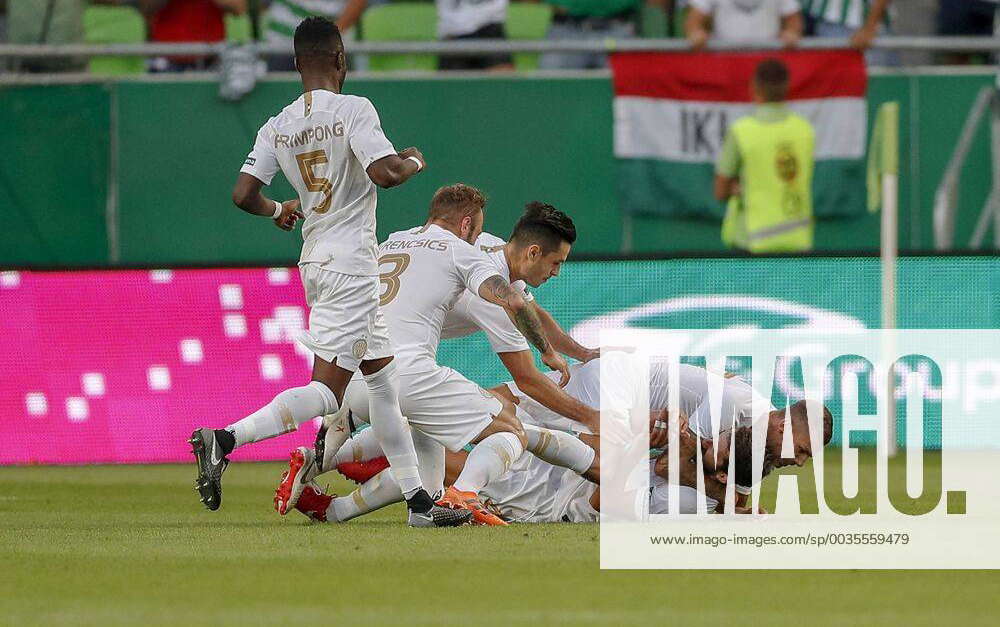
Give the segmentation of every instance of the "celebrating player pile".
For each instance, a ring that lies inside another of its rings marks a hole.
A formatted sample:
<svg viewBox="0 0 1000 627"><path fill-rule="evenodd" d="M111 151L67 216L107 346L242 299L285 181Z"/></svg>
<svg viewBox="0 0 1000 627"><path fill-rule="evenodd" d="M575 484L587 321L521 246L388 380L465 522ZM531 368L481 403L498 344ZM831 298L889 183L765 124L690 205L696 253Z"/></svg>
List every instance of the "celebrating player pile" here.
<svg viewBox="0 0 1000 627"><path fill-rule="evenodd" d="M376 185L387 188L401 184L426 167L421 153L413 147L397 153L382 131L376 111L368 99L340 94L347 68L342 38L336 26L324 18L308 18L297 27L294 38L296 67L302 78L304 93L263 126L239 176L232 196L235 204L251 214L272 217L278 227L289 231L298 219L303 219L303 246L299 264L310 310L308 343L315 354L311 383L279 393L268 405L224 429L199 429L190 437L198 467L197 488L205 505L213 511L222 504L221 477L228 464L226 456L235 448L292 431L308 419L337 412L351 375L359 368L368 387L372 426L408 503L410 526L449 526L465 523L471 515L436 506L421 485L412 438L400 411L390 342L379 305L379 286L375 231ZM259 189L270 182L279 167L298 192L299 199L280 203L262 196ZM490 287L499 295L505 287L495 282Z"/></svg>
<svg viewBox="0 0 1000 627"><path fill-rule="evenodd" d="M682 364L678 370L678 409L680 413L678 513L723 511L730 456L734 457L734 481L737 489L736 510L748 513L743 495L754 480L751 425L757 423L766 429L763 476L773 468L804 463L811 455L809 418L821 419L824 444L832 437L832 416L825 408L802 401L789 407L794 457L781 458L786 413L756 399L760 414L753 414L756 393L745 380ZM600 505L599 476L599 440L582 425L572 423L524 394L512 381L490 390L496 395L517 404L518 416L528 431L558 424L578 432L575 437L554 430L566 439L547 444L571 452L563 464L553 465L528 454L515 461L507 473L490 481L480 492L488 508L502 520L524 522L596 522ZM386 468L377 443L369 430L358 433L322 466L324 470L335 470L363 485L347 496L326 495L314 481L305 486L294 508L312 520L322 522L345 522L401 500L402 496ZM606 372L621 374L605 384L605 391L632 378L626 372L635 368L635 356L613 351L590 362L573 366L566 393L592 407L600 405L602 363ZM660 514L669 512L669 456L666 451L650 459L649 513ZM652 423L660 422L670 404L669 369L664 361L650 363L649 405ZM419 450L421 468L442 468L446 485L457 481L465 471L470 457L460 450L437 458L434 451ZM364 403L349 391L345 407L359 423L364 421ZM651 423L651 441L666 446L665 430ZM718 426L720 439L713 443L712 413L724 418ZM631 391L626 384L614 394L624 399ZM697 474L703 475L705 492L699 496ZM704 466L696 465L696 448L700 447ZM720 396L712 398L710 388L720 389ZM284 475L284 486L295 469ZM735 429L731 450L729 434Z"/></svg>
<svg viewBox="0 0 1000 627"><path fill-rule="evenodd" d="M455 303L468 293L474 302L464 312L471 317L489 318L489 313L476 314L480 306L502 311L513 328L507 335L520 334L541 352L543 361L561 372L564 381L568 379L566 363L545 336L537 307L518 281L511 288L511 259L535 286L556 275L576 235L570 218L548 205L532 202L513 232L510 252L501 244L494 252L503 254L503 264L472 243L480 237L484 216L485 197L472 187L459 184L442 188L434 196L427 221L423 226L392 234L380 247L383 288L381 303L397 350L400 380L400 404L415 433L423 481L430 491L443 491L444 448L457 452L470 443L476 444L462 472L438 502L452 508L469 510L480 524L503 525L503 521L484 510L476 495L482 488L505 473L526 449L552 463L573 467L580 464L580 454L591 459L594 453L569 434L521 424L510 402L484 390L455 371L435 363L442 328ZM363 387L357 379L349 385L342 412L327 419L318 439L319 456L304 448L293 453L290 472L276 494L275 505L282 515L293 507L308 482L339 451L349 432L348 407L367 420ZM540 400L560 408L580 406L550 381L548 387L538 386ZM516 340L510 341L514 352L521 352ZM519 259L516 252L522 249L526 259Z"/></svg>

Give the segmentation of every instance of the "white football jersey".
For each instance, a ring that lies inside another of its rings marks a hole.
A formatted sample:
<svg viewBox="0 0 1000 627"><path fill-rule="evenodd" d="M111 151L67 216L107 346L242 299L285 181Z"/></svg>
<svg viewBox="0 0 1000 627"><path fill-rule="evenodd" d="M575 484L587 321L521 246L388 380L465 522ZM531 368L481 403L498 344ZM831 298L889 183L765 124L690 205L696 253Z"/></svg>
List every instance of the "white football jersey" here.
<svg viewBox="0 0 1000 627"><path fill-rule="evenodd" d="M716 429L712 419L714 414L719 433L727 432L736 427L750 426L756 417L761 418L773 409L772 404L742 378L731 377L698 367L682 364L679 368L679 409L688 416L689 427L703 439L713 439ZM669 385L667 387L666 364L653 362L650 371L662 371L662 385L668 389L663 398L668 400ZM759 414L754 414L755 408Z"/></svg>
<svg viewBox="0 0 1000 627"><path fill-rule="evenodd" d="M718 432L729 432L735 426L750 426L754 420L755 398L759 418L763 418L774 406L741 378L724 376L695 366L681 364L678 369L679 377L679 410L688 416L690 428L703 439L714 438L713 408L717 416ZM584 364L571 365L571 379L564 389L570 396L595 409L601 408L601 362L609 372L626 372L628 363L638 358L630 353L612 351ZM649 365L649 408L654 409L670 409L669 367L665 361L654 361ZM579 430L581 426L527 398L521 400L526 411L548 427L566 430ZM629 376L616 377L605 386L605 391L614 394L624 406L631 406L630 397L635 393L628 384ZM557 381L561 373L546 371L545 376ZM517 396L524 397L512 381L508 385Z"/></svg>
<svg viewBox="0 0 1000 627"><path fill-rule="evenodd" d="M700 500L697 489L687 486L678 486L678 506L677 510L679 514L714 514L719 502L706 495ZM650 459L650 493L649 514L669 514L670 488L667 480L655 474L653 468L656 461Z"/></svg>
<svg viewBox="0 0 1000 627"><path fill-rule="evenodd" d="M487 232L482 232L478 237L474 244L490 257L500 271L502 276L511 284L511 287L519 291L527 301L533 300L533 296L528 292L526 282L522 280L511 281L509 266L504 251L504 247L507 242L503 239Z"/></svg>
<svg viewBox="0 0 1000 627"><path fill-rule="evenodd" d="M427 225L404 231L393 233L379 247L379 262L381 287L380 302L398 358L410 364L421 358L428 358L434 364L445 316L465 290L477 293L483 281L499 274L495 265L482 251L437 225Z"/></svg>
<svg viewBox="0 0 1000 627"><path fill-rule="evenodd" d="M324 90L314 90L303 94L262 126L241 171L269 184L279 167L297 192L305 218L302 228L304 242L299 263L316 262L331 270L347 275L370 276L378 274L376 228L376 188L365 171L372 162L397 152L382 131L377 113L368 99Z"/></svg>
<svg viewBox="0 0 1000 627"><path fill-rule="evenodd" d="M441 337L445 339L467 336L481 330L485 333L492 348L496 353L515 352L530 350L528 343L512 322L506 312L502 307L486 301L473 292L466 291L460 297L446 318ZM533 300L533 296L528 292L524 281L510 281L509 267L503 250L504 240L488 233L483 232L476 241L476 246L486 254L494 264L499 275L510 283L513 288L519 291L527 301Z"/></svg>

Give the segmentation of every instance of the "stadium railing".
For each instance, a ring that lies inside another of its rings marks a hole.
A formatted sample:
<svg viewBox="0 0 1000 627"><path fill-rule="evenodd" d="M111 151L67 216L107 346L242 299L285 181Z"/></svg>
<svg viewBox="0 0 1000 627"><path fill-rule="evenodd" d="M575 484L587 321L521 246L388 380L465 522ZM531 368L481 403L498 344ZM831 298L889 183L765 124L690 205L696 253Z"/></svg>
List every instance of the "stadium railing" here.
<svg viewBox="0 0 1000 627"><path fill-rule="evenodd" d="M413 54L458 55L503 53L590 52L658 51L689 52L691 46L683 39L612 39L598 40L490 40L446 41L359 41L351 44L347 54ZM28 44L0 44L0 58L51 58L85 56L97 57L182 55L187 56L210 56L219 54L229 43L146 43L97 45L75 44L64 45ZM886 36L876 39L871 46L876 49L966 52L1000 52L1000 37L920 37ZM707 51L740 50L780 50L783 46L778 40L755 40L710 41ZM798 43L797 49L829 49L850 47L846 38L805 38ZM252 45L257 53L263 56L278 56L290 54L289 47L282 45L257 43Z"/></svg>

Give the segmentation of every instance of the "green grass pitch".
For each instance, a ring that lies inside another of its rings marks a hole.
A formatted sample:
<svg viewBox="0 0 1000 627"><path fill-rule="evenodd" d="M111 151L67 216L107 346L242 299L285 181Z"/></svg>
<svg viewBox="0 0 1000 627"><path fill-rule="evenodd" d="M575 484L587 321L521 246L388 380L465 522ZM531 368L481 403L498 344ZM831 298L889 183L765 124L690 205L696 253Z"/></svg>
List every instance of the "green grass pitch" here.
<svg viewBox="0 0 1000 627"><path fill-rule="evenodd" d="M996 625L994 598L1000 576L991 571L599 571L598 530L594 525L518 525L505 528L409 529L402 523L404 512L400 505L344 525L309 525L298 513L281 520L271 509L271 493L280 464L234 464L226 474L224 508L214 513L203 510L193 489L194 465L0 468L0 624L143 624L504 625L717 625L750 619L752 624L849 625ZM346 483L336 482L332 489L347 490Z"/></svg>

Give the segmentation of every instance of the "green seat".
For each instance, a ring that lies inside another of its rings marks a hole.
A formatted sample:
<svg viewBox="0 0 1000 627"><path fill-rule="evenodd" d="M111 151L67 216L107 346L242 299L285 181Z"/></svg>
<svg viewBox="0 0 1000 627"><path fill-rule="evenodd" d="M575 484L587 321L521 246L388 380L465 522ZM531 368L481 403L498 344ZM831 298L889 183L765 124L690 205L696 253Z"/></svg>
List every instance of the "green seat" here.
<svg viewBox="0 0 1000 627"><path fill-rule="evenodd" d="M139 11L134 8L125 6L88 6L83 15L84 41L89 44L138 44L146 41L146 28L145 21ZM111 75L127 75L144 73L146 69L145 60L141 57L94 57L89 60L89 71L94 74Z"/></svg>
<svg viewBox="0 0 1000 627"><path fill-rule="evenodd" d="M514 40L545 39L553 14L552 5L520 2L509 4L506 30L508 38ZM538 53L517 53L513 55L515 67L520 71L531 71L538 68L539 58Z"/></svg>
<svg viewBox="0 0 1000 627"><path fill-rule="evenodd" d="M226 42L235 43L246 43L252 40L252 34L251 21L249 15L245 14L241 15L226 14L224 18Z"/></svg>
<svg viewBox="0 0 1000 627"><path fill-rule="evenodd" d="M436 41L437 10L433 4L400 3L376 6L369 9L363 15L361 28L365 41ZM370 54L369 67L371 71L407 71L418 70L433 71L437 69L437 56L425 54L413 55L387 54Z"/></svg>

